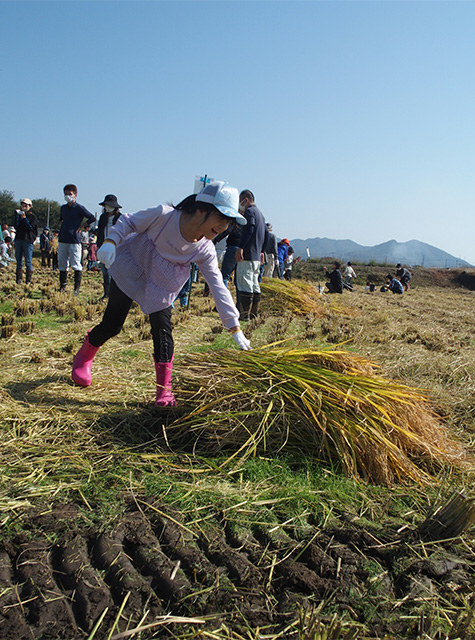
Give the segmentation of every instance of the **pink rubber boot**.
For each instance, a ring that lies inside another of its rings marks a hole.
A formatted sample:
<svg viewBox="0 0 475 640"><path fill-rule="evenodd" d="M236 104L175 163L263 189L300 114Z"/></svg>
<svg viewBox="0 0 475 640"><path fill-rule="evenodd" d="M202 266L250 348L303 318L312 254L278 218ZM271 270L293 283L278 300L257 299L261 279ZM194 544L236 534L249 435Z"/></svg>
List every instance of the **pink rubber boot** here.
<svg viewBox="0 0 475 640"><path fill-rule="evenodd" d="M73 361L72 374L72 378L75 383L81 386L89 386L91 383L91 369L93 360L99 348L90 344L88 336L89 334L89 330L80 349L76 355Z"/></svg>
<svg viewBox="0 0 475 640"><path fill-rule="evenodd" d="M155 406L166 407L172 407L176 406L176 401L172 391L171 381L173 365L173 358L168 362L157 362L154 356L156 375L156 380L157 384L156 393Z"/></svg>

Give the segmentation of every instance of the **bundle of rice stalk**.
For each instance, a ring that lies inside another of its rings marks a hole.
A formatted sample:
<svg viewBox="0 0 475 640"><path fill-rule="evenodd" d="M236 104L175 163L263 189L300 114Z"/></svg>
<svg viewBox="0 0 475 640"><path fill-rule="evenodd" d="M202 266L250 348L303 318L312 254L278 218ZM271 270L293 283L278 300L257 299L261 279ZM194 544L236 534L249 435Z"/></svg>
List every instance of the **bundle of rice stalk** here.
<svg viewBox="0 0 475 640"><path fill-rule="evenodd" d="M308 282L296 280L291 282L278 279L279 278L269 278L262 281L260 285L262 293L261 307L265 310L272 312L282 313L283 310L288 310L295 315L304 315L312 313L322 316L324 312L320 299L321 297L316 287Z"/></svg>
<svg viewBox="0 0 475 640"><path fill-rule="evenodd" d="M284 451L292 455L307 456L340 465L348 476L385 484L412 479L422 484L431 481L431 472L446 464L467 465L464 448L452 439L438 418L430 409L424 392L378 376L375 365L366 359L341 350L310 348L283 348L276 345L252 351L223 350L194 355L180 365L183 387L187 389L196 408L187 415L168 425L168 437L191 439L196 450L208 455L231 454L224 464L258 455L273 455Z"/></svg>

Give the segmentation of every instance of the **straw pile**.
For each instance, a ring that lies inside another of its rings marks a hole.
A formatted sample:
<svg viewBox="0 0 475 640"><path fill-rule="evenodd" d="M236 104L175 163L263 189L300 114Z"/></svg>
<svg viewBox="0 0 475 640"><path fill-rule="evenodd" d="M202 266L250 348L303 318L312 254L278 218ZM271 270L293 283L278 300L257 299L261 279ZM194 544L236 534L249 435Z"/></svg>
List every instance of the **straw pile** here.
<svg viewBox="0 0 475 640"><path fill-rule="evenodd" d="M261 306L264 311L272 312L281 314L283 310L287 310L296 316L312 313L322 317L324 311L321 301L321 297L315 285L301 280L290 282L276 278L266 278L260 284L262 295L262 299Z"/></svg>
<svg viewBox="0 0 475 640"><path fill-rule="evenodd" d="M349 476L389 485L395 481L414 480L422 484L429 482L434 471L447 464L466 466L467 460L463 447L452 439L438 418L430 409L425 393L379 376L372 362L341 350L306 348L289 349L275 346L252 351L224 350L195 355L181 363L182 387L187 390L196 408L188 415L177 420L168 427L168 437L191 439L196 450L210 455L231 454L224 464L256 455L274 455L285 450L287 454L300 456L305 455L338 465Z"/></svg>

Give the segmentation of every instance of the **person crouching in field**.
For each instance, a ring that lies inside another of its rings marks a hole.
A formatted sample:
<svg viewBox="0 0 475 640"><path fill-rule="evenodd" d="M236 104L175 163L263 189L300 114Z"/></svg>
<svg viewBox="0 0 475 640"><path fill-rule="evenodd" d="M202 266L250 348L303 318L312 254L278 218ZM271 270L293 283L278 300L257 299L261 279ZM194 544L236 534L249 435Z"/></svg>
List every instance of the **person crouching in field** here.
<svg viewBox="0 0 475 640"><path fill-rule="evenodd" d="M403 285L400 280L396 277L391 275L392 274L388 274L386 280L386 288L394 294L403 294Z"/></svg>
<svg viewBox="0 0 475 640"><path fill-rule="evenodd" d="M326 283L326 287L328 288L328 293L343 293L343 282L340 268L341 264L336 260L333 264L333 269L329 274L325 265L323 268L324 274L329 277L329 282Z"/></svg>
<svg viewBox="0 0 475 640"><path fill-rule="evenodd" d="M153 341L156 376L156 406L176 406L171 384L174 350L171 321L171 306L189 276L190 264L195 262L209 286L221 319L240 349L248 350L252 347L239 326L239 313L219 271L216 252L212 239L225 230L232 220L245 225L246 219L238 212L239 194L237 189L224 182L211 182L198 195L191 195L175 206L162 205L132 214L122 214L98 251L98 258L111 272L111 281L108 303L101 323L88 332L84 342L73 361L72 378L79 386L91 385L91 369L93 360L98 350L106 341L120 332L133 301L138 302L145 314L149 314Z"/></svg>

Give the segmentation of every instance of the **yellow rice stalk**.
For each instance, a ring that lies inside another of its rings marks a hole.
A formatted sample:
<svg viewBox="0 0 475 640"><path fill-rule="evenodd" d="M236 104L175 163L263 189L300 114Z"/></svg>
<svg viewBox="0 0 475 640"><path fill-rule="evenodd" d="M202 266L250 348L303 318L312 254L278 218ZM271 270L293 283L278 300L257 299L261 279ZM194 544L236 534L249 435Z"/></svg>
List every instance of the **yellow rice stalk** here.
<svg viewBox="0 0 475 640"><path fill-rule="evenodd" d="M290 311L293 315L305 315L311 313L321 316L325 313L321 301L321 296L316 286L308 282L299 280L290 282L281 280L277 278L265 278L261 283L262 298L261 305L262 309L266 311L281 313L286 310Z"/></svg>
<svg viewBox="0 0 475 640"><path fill-rule="evenodd" d="M384 378L376 373L376 367L368 360L341 350L310 348L287 348L275 346L247 352L224 350L194 355L181 364L182 386L190 392L192 404L197 406L190 414L177 420L168 427L168 436L192 438L195 447L209 454L232 454L227 461L263 454L274 455L284 450L288 453L307 456L340 464L348 476L386 484L411 479L423 484L431 480L431 471L446 464L467 465L467 459L463 448L451 438L437 416L430 409L424 392Z"/></svg>

